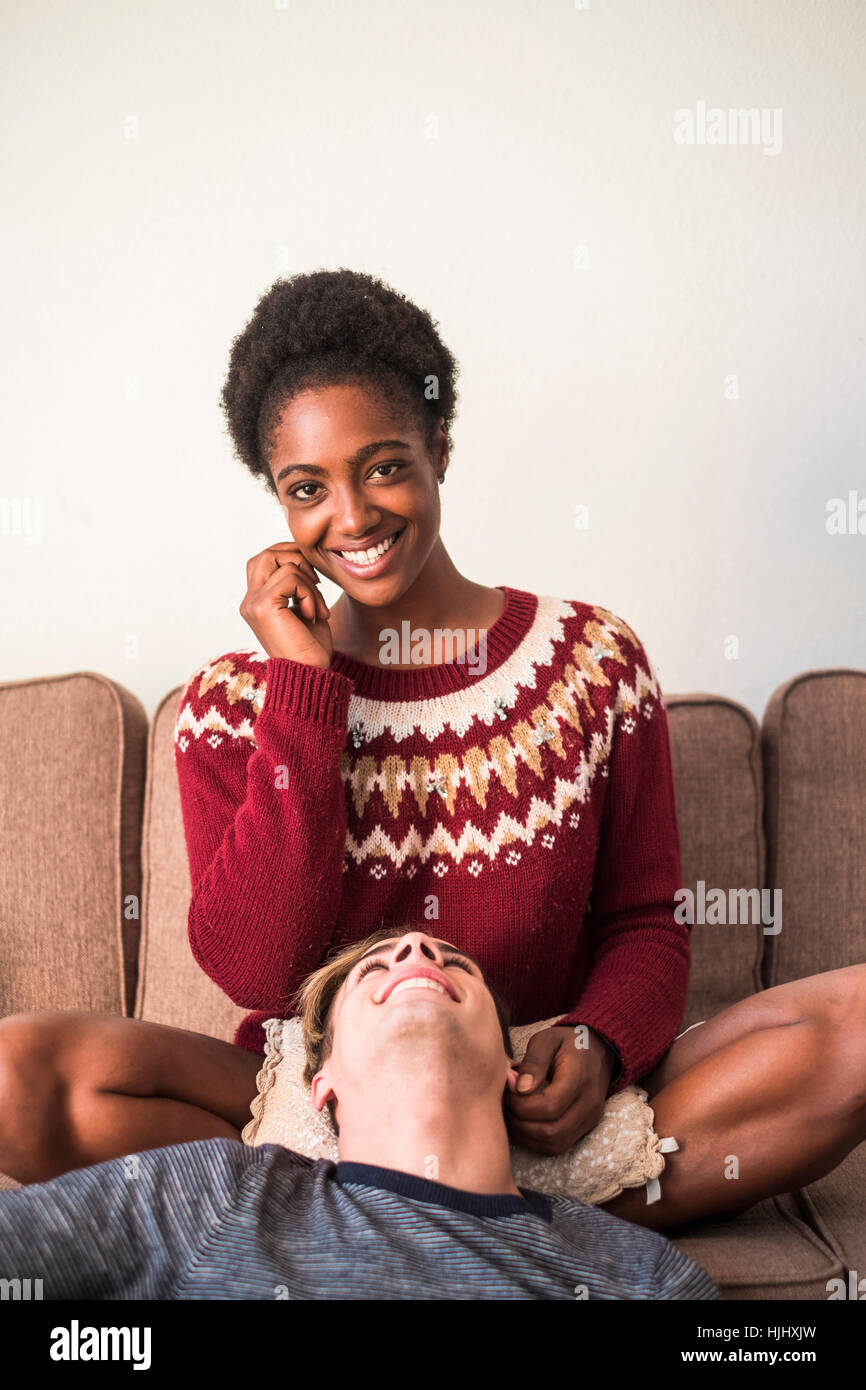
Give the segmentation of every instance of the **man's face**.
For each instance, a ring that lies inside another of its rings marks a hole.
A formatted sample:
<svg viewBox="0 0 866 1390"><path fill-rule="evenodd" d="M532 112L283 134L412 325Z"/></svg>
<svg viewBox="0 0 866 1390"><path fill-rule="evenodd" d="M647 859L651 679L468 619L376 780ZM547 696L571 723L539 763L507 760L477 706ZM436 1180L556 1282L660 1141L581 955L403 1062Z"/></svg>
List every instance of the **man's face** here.
<svg viewBox="0 0 866 1390"><path fill-rule="evenodd" d="M470 1084L479 1090L496 1087L500 1093L517 1075L505 1051L497 1010L477 963L458 949L418 930L378 942L352 969L337 993L332 1008L333 1043L331 1053L312 1083L313 1101L320 1110L330 1098L338 1100L357 1086L364 1090L378 1070L398 1082L419 1088Z"/></svg>

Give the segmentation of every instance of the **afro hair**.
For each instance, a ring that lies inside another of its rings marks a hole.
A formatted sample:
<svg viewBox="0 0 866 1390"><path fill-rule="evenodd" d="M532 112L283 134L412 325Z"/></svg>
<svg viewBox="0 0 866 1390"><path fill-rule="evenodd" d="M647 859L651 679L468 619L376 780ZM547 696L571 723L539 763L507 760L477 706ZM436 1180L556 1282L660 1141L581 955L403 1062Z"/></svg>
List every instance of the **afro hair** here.
<svg viewBox="0 0 866 1390"><path fill-rule="evenodd" d="M262 479L271 492L275 491L268 462L271 434L286 403L299 392L339 384L356 384L370 390L392 410L396 406L414 423L432 452L438 421L442 418L450 452L452 442L450 430L457 398L455 383L460 367L440 338L430 315L376 277L340 267L278 279L260 299L247 325L233 341L228 372L221 394L221 404L237 456L255 477Z"/></svg>

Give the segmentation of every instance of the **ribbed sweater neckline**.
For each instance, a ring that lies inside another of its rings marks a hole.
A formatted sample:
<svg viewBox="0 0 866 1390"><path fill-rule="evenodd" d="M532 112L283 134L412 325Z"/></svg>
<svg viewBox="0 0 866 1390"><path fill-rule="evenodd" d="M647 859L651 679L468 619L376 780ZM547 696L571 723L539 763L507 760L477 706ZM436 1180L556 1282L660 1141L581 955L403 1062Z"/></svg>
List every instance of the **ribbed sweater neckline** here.
<svg viewBox="0 0 866 1390"><path fill-rule="evenodd" d="M538 597L527 591L504 585L496 585L505 595L505 605L502 614L486 631L486 663L483 672L465 662L454 661L409 670L376 666L358 661L338 651L333 652L329 669L353 680L355 694L375 699L403 701L437 697L469 688L496 669L511 656L529 632L538 609Z"/></svg>

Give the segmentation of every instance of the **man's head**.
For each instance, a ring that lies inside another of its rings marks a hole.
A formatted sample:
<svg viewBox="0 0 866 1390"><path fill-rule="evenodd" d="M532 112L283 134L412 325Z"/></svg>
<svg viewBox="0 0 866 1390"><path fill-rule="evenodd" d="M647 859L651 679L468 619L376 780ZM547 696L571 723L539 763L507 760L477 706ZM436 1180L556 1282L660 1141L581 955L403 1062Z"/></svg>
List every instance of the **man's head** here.
<svg viewBox="0 0 866 1390"><path fill-rule="evenodd" d="M492 1087L502 1096L512 1068L507 1008L470 955L433 935L406 927L396 929L384 928L339 952L309 977L297 995L306 1055L304 1075L318 1109L328 1104L336 1128L335 1102L362 1088L376 1071L389 1075L393 1084L419 1087L460 1084L461 1078L477 1089Z"/></svg>

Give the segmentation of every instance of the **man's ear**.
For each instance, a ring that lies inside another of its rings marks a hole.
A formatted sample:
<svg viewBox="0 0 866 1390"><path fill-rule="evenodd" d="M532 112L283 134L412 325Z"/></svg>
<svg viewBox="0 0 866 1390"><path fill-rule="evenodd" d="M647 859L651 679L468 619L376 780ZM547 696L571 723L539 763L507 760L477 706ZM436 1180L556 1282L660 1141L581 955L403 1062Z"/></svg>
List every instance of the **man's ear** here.
<svg viewBox="0 0 866 1390"><path fill-rule="evenodd" d="M312 1101L317 1111L321 1111L330 1100L336 1101L336 1096L330 1084L327 1070L323 1068L313 1077L310 1087Z"/></svg>

